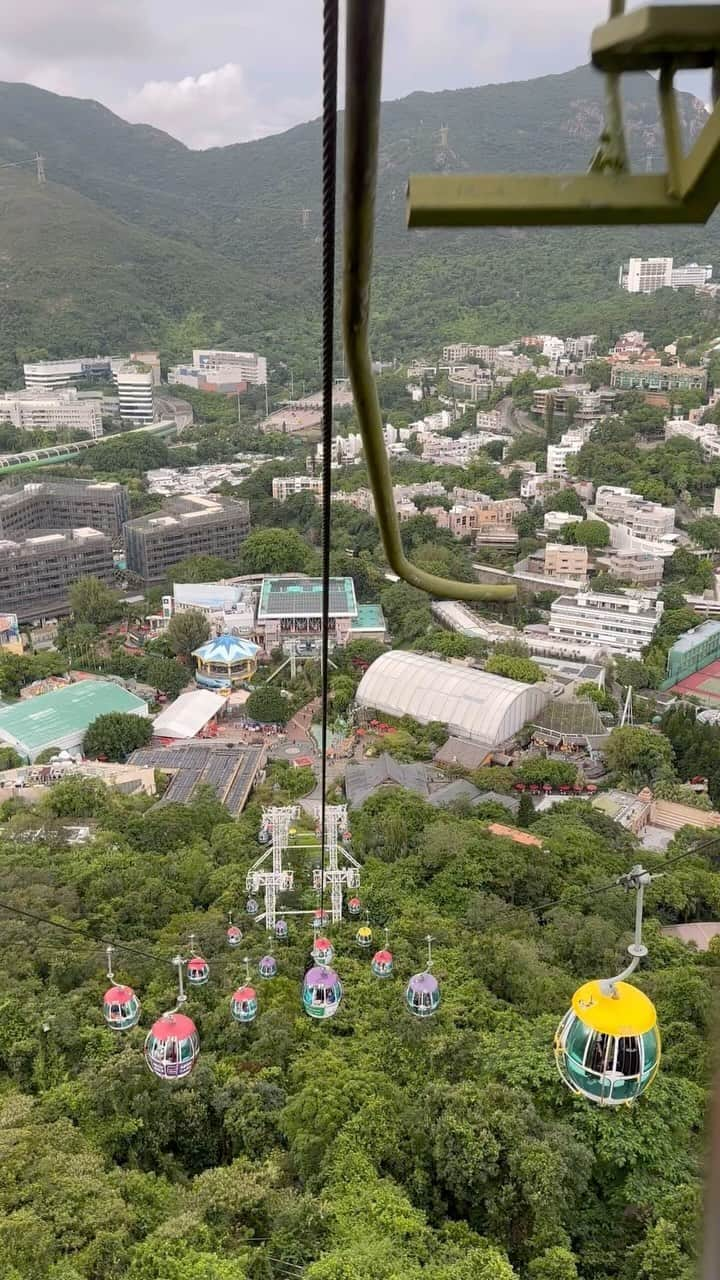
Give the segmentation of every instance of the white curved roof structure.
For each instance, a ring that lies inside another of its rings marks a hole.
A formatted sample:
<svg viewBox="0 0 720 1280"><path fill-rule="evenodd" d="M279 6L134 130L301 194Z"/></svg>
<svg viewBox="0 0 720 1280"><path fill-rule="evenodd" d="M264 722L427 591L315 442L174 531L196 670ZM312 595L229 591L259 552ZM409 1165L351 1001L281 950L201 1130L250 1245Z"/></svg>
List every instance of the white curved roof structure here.
<svg viewBox="0 0 720 1280"><path fill-rule="evenodd" d="M456 665L431 657L411 652L390 651L376 660L365 673L357 690L356 699L360 705L397 717L409 715L421 723L436 721L445 724L452 735L493 746L513 736L528 720L532 720L550 699L552 689L545 683L530 685L475 669Z"/></svg>

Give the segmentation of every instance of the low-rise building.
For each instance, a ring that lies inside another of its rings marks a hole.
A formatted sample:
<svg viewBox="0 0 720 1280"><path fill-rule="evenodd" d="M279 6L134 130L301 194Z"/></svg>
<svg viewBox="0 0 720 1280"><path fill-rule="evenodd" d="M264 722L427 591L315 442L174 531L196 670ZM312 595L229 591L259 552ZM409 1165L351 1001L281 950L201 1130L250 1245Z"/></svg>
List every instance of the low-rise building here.
<svg viewBox="0 0 720 1280"><path fill-rule="evenodd" d="M50 748L73 751L81 747L88 727L100 715L116 712L147 718L149 713L145 702L115 683L97 680L83 680L54 691L0 710L0 741L14 748L20 756L32 762L40 754Z"/></svg>
<svg viewBox="0 0 720 1280"><path fill-rule="evenodd" d="M22 655L24 648L22 637L20 632L17 614L13 613L0 614L0 652Z"/></svg>
<svg viewBox="0 0 720 1280"><path fill-rule="evenodd" d="M599 485L595 497L595 514L608 523L621 525L631 531L639 538L651 541L658 540L675 532L675 508L646 500L625 486Z"/></svg>
<svg viewBox="0 0 720 1280"><path fill-rule="evenodd" d="M720 658L720 621L709 620L683 634L668 650L667 658L666 677L661 687L665 689L674 685Z"/></svg>
<svg viewBox="0 0 720 1280"><path fill-rule="evenodd" d="M663 577L664 563L661 557L629 551L618 551L596 558L596 564L619 581L646 587L654 587L659 585Z"/></svg>
<svg viewBox="0 0 720 1280"><path fill-rule="evenodd" d="M189 611L202 613L207 619L214 633L252 638L255 630L256 598L252 587L249 583L222 582L191 584L174 583L172 595L163 596L162 614L151 616L148 620L153 631L158 633L165 630L170 620L175 614Z"/></svg>
<svg viewBox="0 0 720 1280"><path fill-rule="evenodd" d="M699 445L706 461L720 457L720 431L714 423L705 423L695 422L690 419L670 418L665 422L665 436L666 440L679 437L689 439Z"/></svg>
<svg viewBox="0 0 720 1280"><path fill-rule="evenodd" d="M465 434L456 439L445 436L427 434L422 437L423 460L430 461L438 465L465 465L482 450L483 442L477 434Z"/></svg>
<svg viewBox="0 0 720 1280"><path fill-rule="evenodd" d="M74 582L86 577L94 577L109 585L113 582L114 569L111 539L98 530L86 527L60 532L48 532L20 540L0 539L0 598L4 607L13 612L22 622L70 612L69 591Z"/></svg>
<svg viewBox="0 0 720 1280"><path fill-rule="evenodd" d="M37 389L11 392L6 392L0 396L0 422L9 424L18 430L80 432L96 439L103 435L102 416L102 397L100 393L80 395L75 387L59 388L51 394Z"/></svg>
<svg viewBox="0 0 720 1280"><path fill-rule="evenodd" d="M583 518L583 516L563 511L545 511L543 521L543 530L547 533L557 533L563 528L570 524L580 522Z"/></svg>
<svg viewBox="0 0 720 1280"><path fill-rule="evenodd" d="M322 583L320 579L306 578L266 577L262 582L256 620L256 636L266 651L293 644L298 652L315 652L319 647L322 630ZM379 606L358 606L353 581L349 576L331 579L330 592L330 645L344 646L349 640L369 635L379 639L385 636L385 621Z"/></svg>
<svg viewBox="0 0 720 1280"><path fill-rule="evenodd" d="M186 496L167 500L161 512L153 513L128 522L124 526L127 569L146 582L162 581L173 567L189 555L213 555L230 560L236 556L250 529L250 515L248 502L217 496L212 497Z"/></svg>
<svg viewBox="0 0 720 1280"><path fill-rule="evenodd" d="M659 363L630 362L613 363L611 375L611 386L618 390L640 390L650 392L670 393L680 390L698 390L704 394L707 387L707 369L703 367L693 367L680 364L665 366Z"/></svg>
<svg viewBox="0 0 720 1280"><path fill-rule="evenodd" d="M637 596L606 593L582 592L575 596L562 595L552 602L550 613L549 637L573 643L581 643L589 649L640 658L643 650L651 641L663 611L662 601L651 601Z"/></svg>
<svg viewBox="0 0 720 1280"><path fill-rule="evenodd" d="M549 543L545 546L543 570L546 576L556 576L567 579L579 580L584 582L587 578L588 566L588 552L586 547L569 544Z"/></svg>
<svg viewBox="0 0 720 1280"><path fill-rule="evenodd" d="M485 497L484 501L471 503L455 502L448 512L440 508L433 508L435 521L438 527L448 529L455 537L461 537L499 526L511 528L517 515L525 510L525 504L517 498L494 500Z"/></svg>
<svg viewBox="0 0 720 1280"><path fill-rule="evenodd" d="M272 496L275 501L285 502L292 495L305 492L322 495L323 487L323 477L307 474L301 475L274 477L272 481Z"/></svg>

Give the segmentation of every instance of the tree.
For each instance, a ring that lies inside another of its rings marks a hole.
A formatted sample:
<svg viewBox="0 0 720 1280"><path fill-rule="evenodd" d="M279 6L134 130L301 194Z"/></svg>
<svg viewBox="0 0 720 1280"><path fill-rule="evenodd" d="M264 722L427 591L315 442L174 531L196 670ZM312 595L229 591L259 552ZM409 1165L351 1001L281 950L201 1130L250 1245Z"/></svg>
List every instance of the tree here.
<svg viewBox="0 0 720 1280"><path fill-rule="evenodd" d="M523 792L520 797L519 807L517 814L517 825L522 828L526 828L530 826L535 818L535 811L531 796L528 792Z"/></svg>
<svg viewBox="0 0 720 1280"><path fill-rule="evenodd" d="M167 575L170 581L180 583L204 583L218 581L232 576L235 571L231 562L215 555L190 555L171 568Z"/></svg>
<svg viewBox="0 0 720 1280"><path fill-rule="evenodd" d="M704 549L715 550L720 549L720 518L713 516L706 516L688 524L687 531L694 542Z"/></svg>
<svg viewBox="0 0 720 1280"><path fill-rule="evenodd" d="M95 577L86 577L72 584L68 592L69 603L74 617L77 622L90 624L99 627L105 626L120 616L121 608L117 594Z"/></svg>
<svg viewBox="0 0 720 1280"><path fill-rule="evenodd" d="M610 541L610 532L608 526L603 521L589 520L583 520L564 526L560 532L561 539L566 543L584 545L589 548L600 548L608 546Z"/></svg>
<svg viewBox="0 0 720 1280"><path fill-rule="evenodd" d="M19 754L11 747L4 746L0 748L0 772L6 770L19 768L23 762Z"/></svg>
<svg viewBox="0 0 720 1280"><path fill-rule="evenodd" d="M672 776L673 749L665 735L644 727L622 726L613 729L603 747L603 751L609 768L620 775L632 785L639 786L651 785L654 781Z"/></svg>
<svg viewBox="0 0 720 1280"><path fill-rule="evenodd" d="M152 725L150 719L132 714L114 712L99 716L90 724L86 732L83 744L83 751L85 755L92 758L103 757L111 761L123 761L135 750L148 744L152 737Z"/></svg>
<svg viewBox="0 0 720 1280"><path fill-rule="evenodd" d="M245 711L248 718L263 724L277 724L284 725L288 720L290 713L290 704L283 696L279 689L269 685L265 685L253 690L245 704Z"/></svg>
<svg viewBox="0 0 720 1280"><path fill-rule="evenodd" d="M558 511L583 516L584 508L577 491L572 487L566 487L553 494L548 495L543 501L544 511Z"/></svg>
<svg viewBox="0 0 720 1280"><path fill-rule="evenodd" d="M518 779L529 784L536 784L549 783L555 786L572 785L577 779L577 769L575 765L542 757L534 757L525 761L514 770Z"/></svg>
<svg viewBox="0 0 720 1280"><path fill-rule="evenodd" d="M314 573L318 571L319 563L318 555L295 529L266 528L257 530L249 535L242 544L238 559L238 572L245 574L254 573L276 574L283 573Z"/></svg>
<svg viewBox="0 0 720 1280"><path fill-rule="evenodd" d="M175 660L164 658L160 656L153 656L144 660L141 665L141 678L145 683L166 694L171 698L177 698L188 682L188 669Z"/></svg>
<svg viewBox="0 0 720 1280"><path fill-rule="evenodd" d="M204 614L194 610L188 610L174 614L169 623L165 635L167 641L173 653L188 662L193 652L207 641L210 633L209 623Z"/></svg>
<svg viewBox="0 0 720 1280"><path fill-rule="evenodd" d="M508 656L503 654L495 654L486 661L486 670L491 673L529 684L537 683L545 679L545 674L540 666L533 660L529 658Z"/></svg>

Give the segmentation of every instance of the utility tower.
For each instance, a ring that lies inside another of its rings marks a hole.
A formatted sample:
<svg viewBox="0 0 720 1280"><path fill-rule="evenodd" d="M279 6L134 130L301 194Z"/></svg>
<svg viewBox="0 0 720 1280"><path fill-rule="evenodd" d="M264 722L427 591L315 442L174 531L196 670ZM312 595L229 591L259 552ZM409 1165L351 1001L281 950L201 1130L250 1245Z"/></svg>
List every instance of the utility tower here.
<svg viewBox="0 0 720 1280"><path fill-rule="evenodd" d="M634 720L632 694L632 686L628 686L626 697L621 718L620 727L628 726L632 727L634 724Z"/></svg>
<svg viewBox="0 0 720 1280"><path fill-rule="evenodd" d="M295 876L291 870L283 868L283 854L288 847L290 827L299 812L297 806L268 807L263 809L263 824L271 833L272 839L270 847L257 859L248 872L246 880L246 888L250 894L257 894L263 890L265 895L265 911L264 916L266 929L275 931L277 899L278 894L292 890ZM266 866L268 859L271 859L271 864Z"/></svg>
<svg viewBox="0 0 720 1280"><path fill-rule="evenodd" d="M330 889L331 919L333 923L341 922L343 906L343 888L354 889L360 885L360 864L340 841L348 826L347 805L336 805L326 807L326 833L324 882L321 868L316 868L313 873L313 885L316 890ZM321 812L319 804L316 808L318 829L321 821ZM344 861L345 865L339 866L339 855Z"/></svg>
<svg viewBox="0 0 720 1280"><path fill-rule="evenodd" d="M34 160L36 164L37 174L37 181L39 185L44 185L46 182L46 178L44 164L44 158L39 153L35 153Z"/></svg>

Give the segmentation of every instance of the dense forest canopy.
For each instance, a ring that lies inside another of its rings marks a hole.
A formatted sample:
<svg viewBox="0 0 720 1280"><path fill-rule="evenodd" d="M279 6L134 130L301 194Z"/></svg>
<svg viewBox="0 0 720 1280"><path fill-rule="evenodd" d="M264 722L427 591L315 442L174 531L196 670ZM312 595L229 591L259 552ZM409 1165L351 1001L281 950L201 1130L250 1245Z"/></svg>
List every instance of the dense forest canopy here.
<svg viewBox="0 0 720 1280"><path fill-rule="evenodd" d="M708 1033L719 954L698 954L661 935L658 923L715 913L720 907L720 875L706 854L674 862L648 892L648 957L637 980L657 1005L666 1048L661 1072L650 1093L631 1109L600 1111L566 1093L552 1063L552 1033L580 981L616 971L630 936L632 903L620 890L596 893L637 860L634 838L576 800L533 823L542 851L492 836L483 822L465 812L438 812L417 796L393 789L378 793L353 817L354 850L364 863L362 894L378 944L388 924L396 976L383 982L373 976L349 921L333 933L346 997L332 1022L315 1025L300 1012L299 985L309 960L310 930L291 916L290 943L276 946L279 977L256 982L261 1010L253 1026L238 1026L229 1019L230 994L244 977L242 959L224 943L228 909L234 909L254 968L268 946L263 930L243 915L245 871L257 854L258 808L232 823L211 795L201 794L191 808L160 808L73 780L58 784L33 814L6 804L0 863L0 900L44 918L35 924L3 912L0 1039L0 1275L7 1279L264 1280L297 1274L315 1280L689 1280L694 1274L701 1189L700 1153L709 1075ZM212 970L208 985L192 993L187 1009L199 1028L202 1056L189 1081L167 1086L149 1075L141 1053L146 1027L174 1001L171 957L194 931ZM133 984L143 1003L142 1025L124 1034L105 1029L101 1013L104 949L94 940L109 936L139 950L115 956L116 976ZM403 984L424 963L426 933L431 932L443 1003L434 1019L420 1023L403 1009ZM64 814L91 819L95 839L85 847L68 847L54 834ZM297 888L285 905L316 905L304 852L294 854ZM22 838L43 821L45 843ZM49 916L78 932L61 933L44 921ZM682 832L669 854L690 847Z"/></svg>

